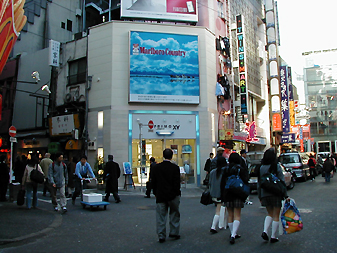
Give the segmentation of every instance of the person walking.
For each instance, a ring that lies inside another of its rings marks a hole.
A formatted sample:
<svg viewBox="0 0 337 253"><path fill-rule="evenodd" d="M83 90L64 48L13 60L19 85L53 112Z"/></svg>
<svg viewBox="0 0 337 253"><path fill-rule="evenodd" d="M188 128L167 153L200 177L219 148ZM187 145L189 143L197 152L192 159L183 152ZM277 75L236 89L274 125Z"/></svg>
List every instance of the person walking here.
<svg viewBox="0 0 337 253"><path fill-rule="evenodd" d="M282 205L282 200L287 197L285 192L285 196L279 196L267 191L260 186L260 179L262 175L269 172L276 176L277 178L281 180L285 183L284 178L283 172L277 160L277 156L274 148L270 148L265 151L262 159L260 168L257 169L258 177L258 187L257 185L258 195L262 206L266 207L268 214L265 218L264 223L264 227L263 232L261 236L265 241L269 241L268 231L271 225L272 230L270 242L274 243L279 241L276 234L277 234L279 227L279 218L280 212Z"/></svg>
<svg viewBox="0 0 337 253"><path fill-rule="evenodd" d="M203 184L207 186L209 183L209 174L211 170L211 162L214 156L214 155L215 154L211 153L210 152L209 157L206 161L204 166L204 170L206 174L205 178L203 182Z"/></svg>
<svg viewBox="0 0 337 253"><path fill-rule="evenodd" d="M108 155L108 161L105 165L104 173L103 177L106 183L106 187L105 191L106 195L104 199L104 201L109 202L109 198L111 192L112 193L116 203L122 202L118 194L118 179L120 176L120 169L119 164L113 161L113 155Z"/></svg>
<svg viewBox="0 0 337 253"><path fill-rule="evenodd" d="M19 156L17 156L14 168L14 171L15 181L20 183L21 184L22 184L22 180L23 176L27 163L27 157L25 155L21 155L21 161Z"/></svg>
<svg viewBox="0 0 337 253"><path fill-rule="evenodd" d="M334 165L331 159L330 154L328 158L327 157L323 164L323 171L325 175L325 182L330 182L330 180L331 174L334 168Z"/></svg>
<svg viewBox="0 0 337 253"><path fill-rule="evenodd" d="M76 157L73 157L71 161L70 160L67 167L68 175L68 183L66 189L66 197L68 198L72 197L72 193L74 190L74 186L75 170L77 162Z"/></svg>
<svg viewBox="0 0 337 253"><path fill-rule="evenodd" d="M179 209L181 192L180 189L180 171L179 167L171 162L173 155L173 151L167 147L163 152L164 161L154 166L152 173L152 180L153 192L156 197L156 228L160 243L165 242L166 238L166 224L168 213L169 211L169 222L170 228L169 237L175 239L180 239L179 231L180 229L180 213Z"/></svg>
<svg viewBox="0 0 337 253"><path fill-rule="evenodd" d="M146 189L145 198L149 198L152 196L150 196L152 188L152 168L157 164L154 157L151 157L150 160L150 164L149 179L146 183Z"/></svg>
<svg viewBox="0 0 337 253"><path fill-rule="evenodd" d="M216 204L216 209L215 213L210 231L213 234L217 233L216 226L218 225L219 229L225 228L224 227L224 222L226 207L222 206L221 197L221 187L220 189L222 176L225 169L225 166L227 166L227 162L225 158L220 156L217 160L217 167L216 169L211 171L210 173L209 180L209 184L210 194L214 203Z"/></svg>
<svg viewBox="0 0 337 253"><path fill-rule="evenodd" d="M217 153L216 157L214 157L211 161L210 167L210 171L213 171L211 170L216 169L217 163L217 161L218 157L222 157L225 150L223 147L218 147L217 149Z"/></svg>
<svg viewBox="0 0 337 253"><path fill-rule="evenodd" d="M313 181L315 180L316 171L315 168L316 164L316 160L314 159L314 155L312 154L310 154L309 159L307 164L308 164L310 172L312 182Z"/></svg>
<svg viewBox="0 0 337 253"><path fill-rule="evenodd" d="M58 205L56 196L57 194L57 189L59 189L60 195L60 202L61 208L63 213L67 212L66 204L67 204L65 193L65 188L68 182L68 176L67 167L65 163L63 161L63 154L61 153L56 153L55 158L55 162L54 162L49 166L48 171L48 179L52 187L51 190L52 199L52 203L54 208L54 211L58 211Z"/></svg>
<svg viewBox="0 0 337 253"><path fill-rule="evenodd" d="M232 244L234 244L236 239L240 238L241 236L237 234L238 229L240 225L241 215L241 210L244 206L245 199L241 199L240 197L233 193L225 189L225 186L228 178L232 175L239 175L243 182L247 185L249 178L248 171L240 165L241 163L241 156L237 153L232 153L229 157L229 166L226 168L222 177L221 186L221 199L224 203L227 208L228 212L228 225L231 231L230 242Z"/></svg>
<svg viewBox="0 0 337 253"><path fill-rule="evenodd" d="M45 180L43 190L43 196L46 196L46 192L49 191L51 195L52 194L50 189L50 185L48 177L48 170L49 166L54 162L50 159L51 154L49 153L45 153L45 155L43 159L42 159L40 163L40 167L41 167L45 176Z"/></svg>
<svg viewBox="0 0 337 253"><path fill-rule="evenodd" d="M3 155L1 156L0 157L0 202L8 201L7 200L6 195L8 187L10 177L9 174L9 168L6 162L6 157L7 156Z"/></svg>
<svg viewBox="0 0 337 253"><path fill-rule="evenodd" d="M37 208L38 204L37 197L37 183L31 181L30 176L32 170L36 169L40 171L43 175L43 172L39 164L38 165L38 161L37 157L33 156L27 161L27 165L24 171L23 177L22 180L22 189L26 189L26 205L27 209L31 209L32 205L33 205L33 208ZM31 198L33 193L33 204Z"/></svg>
<svg viewBox="0 0 337 253"><path fill-rule="evenodd" d="M74 206L76 198L76 197L80 195L82 192L82 182L83 184L83 188L86 188L86 184L85 177L86 179L88 172L92 178L95 179L96 179L92 169L90 165L87 161L87 157L86 155L82 155L79 162L76 165L75 172L76 178L74 179L74 183L75 189L74 193L72 197L72 203Z"/></svg>

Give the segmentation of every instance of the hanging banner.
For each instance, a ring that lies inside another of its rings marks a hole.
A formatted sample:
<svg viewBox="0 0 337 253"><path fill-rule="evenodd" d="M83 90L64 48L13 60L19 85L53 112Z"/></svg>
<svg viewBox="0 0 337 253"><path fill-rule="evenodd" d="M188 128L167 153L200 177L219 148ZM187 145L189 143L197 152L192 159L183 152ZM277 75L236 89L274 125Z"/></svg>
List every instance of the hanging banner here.
<svg viewBox="0 0 337 253"><path fill-rule="evenodd" d="M288 83L287 70L287 66L281 66L280 69L280 83L281 101L281 105L282 125L282 130L285 134L290 132L290 126L289 107L289 90Z"/></svg>

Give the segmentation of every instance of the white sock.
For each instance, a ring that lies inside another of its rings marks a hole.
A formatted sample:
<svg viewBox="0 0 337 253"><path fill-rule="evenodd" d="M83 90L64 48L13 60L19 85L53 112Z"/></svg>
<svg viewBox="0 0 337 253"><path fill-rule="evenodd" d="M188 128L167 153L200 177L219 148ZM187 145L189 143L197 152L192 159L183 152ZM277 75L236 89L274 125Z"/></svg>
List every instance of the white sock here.
<svg viewBox="0 0 337 253"><path fill-rule="evenodd" d="M233 223L228 223L229 228L232 235L233 227Z"/></svg>
<svg viewBox="0 0 337 253"><path fill-rule="evenodd" d="M235 237L237 235L237 231L240 225L240 221L236 220L234 220L233 224L233 228L232 235L230 236Z"/></svg>
<svg viewBox="0 0 337 253"><path fill-rule="evenodd" d="M271 224L273 220L271 216L266 216L265 218L264 225L264 229L263 233L264 231L267 235L268 233L268 231Z"/></svg>
<svg viewBox="0 0 337 253"><path fill-rule="evenodd" d="M221 207L220 212L219 227L220 229L225 228L225 215L226 207L222 206Z"/></svg>
<svg viewBox="0 0 337 253"><path fill-rule="evenodd" d="M276 235L277 230L278 232L279 226L279 222L277 221L273 221L272 224L272 233L271 238L277 238Z"/></svg>
<svg viewBox="0 0 337 253"><path fill-rule="evenodd" d="M214 229L215 231L216 227L217 223L218 225L219 219L219 215L214 215L213 222L211 228L212 229Z"/></svg>

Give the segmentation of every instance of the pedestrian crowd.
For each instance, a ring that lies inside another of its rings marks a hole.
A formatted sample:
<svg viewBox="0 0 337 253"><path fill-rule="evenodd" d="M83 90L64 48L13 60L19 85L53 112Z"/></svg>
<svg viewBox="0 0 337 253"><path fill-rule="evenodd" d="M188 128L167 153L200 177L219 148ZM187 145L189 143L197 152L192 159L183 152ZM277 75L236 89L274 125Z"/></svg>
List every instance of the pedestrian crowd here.
<svg viewBox="0 0 337 253"><path fill-rule="evenodd" d="M59 212L59 205L63 213L67 212L67 197L71 197L74 205L77 197L82 195L82 191L88 182L88 176L96 180L95 175L85 155L81 156L78 162L75 157L70 161L60 153L56 153L52 161L51 154L46 153L40 163L36 155L28 159L24 156L18 157L15 163L14 175L17 181L26 192L26 209L37 208L38 204L37 197L37 184L32 177L32 172L39 173L43 176L43 197L49 192L54 210ZM203 183L208 185L210 195L215 206L215 210L210 229L211 234L217 234L219 229L229 228L230 232L229 243L233 244L242 236L238 233L241 221L241 210L248 202L248 197L228 188L228 182L235 177L239 178L247 186L249 178L249 162L246 156L246 150L241 150L240 154L232 151L227 160L224 156L224 148L218 146L216 157L211 153L205 164L206 177ZM180 203L181 171L178 165L172 162L173 153L172 149L164 149L163 154L163 161L158 164L152 156L150 162L149 180L146 184L146 198L151 198L151 190L156 198L156 230L160 244L166 240L166 224L169 219L169 238L176 240L180 239ZM263 224L262 239L274 243L280 241L277 237L282 200L289 199L286 190L280 194L267 190L263 185L264 178L269 172L285 185L283 172L278 162L275 148L269 148L264 153L260 164L255 171L258 179L257 191L261 205L265 207L267 212ZM118 179L121 174L119 164L113 160L113 155L108 155L108 161L104 167L103 178L106 184L104 201L108 202L111 192L116 203L122 202L118 193ZM5 201L9 178L9 169L7 165L5 156L0 156L0 201ZM325 174L325 181L329 182L336 165L337 157L330 156L322 163L322 169ZM313 182L315 179L315 169L317 162L311 154L308 163ZM57 192L59 193L61 203L57 203Z"/></svg>

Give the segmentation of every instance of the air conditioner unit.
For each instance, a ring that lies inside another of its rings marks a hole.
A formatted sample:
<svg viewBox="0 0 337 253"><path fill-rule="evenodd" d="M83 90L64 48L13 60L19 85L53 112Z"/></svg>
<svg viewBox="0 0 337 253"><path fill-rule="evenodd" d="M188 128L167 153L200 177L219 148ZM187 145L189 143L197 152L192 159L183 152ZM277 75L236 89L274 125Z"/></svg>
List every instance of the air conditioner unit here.
<svg viewBox="0 0 337 253"><path fill-rule="evenodd" d="M96 145L97 147L96 142L97 141L89 141L88 144L88 150L96 150L97 149Z"/></svg>
<svg viewBox="0 0 337 253"><path fill-rule="evenodd" d="M73 101L73 95L71 93L67 93L65 96L64 101L65 103L69 103Z"/></svg>

